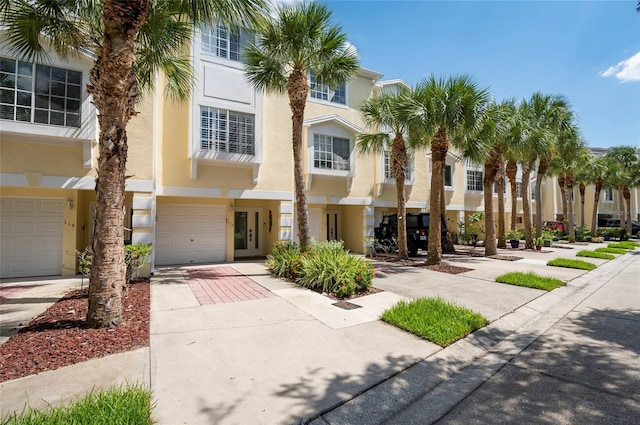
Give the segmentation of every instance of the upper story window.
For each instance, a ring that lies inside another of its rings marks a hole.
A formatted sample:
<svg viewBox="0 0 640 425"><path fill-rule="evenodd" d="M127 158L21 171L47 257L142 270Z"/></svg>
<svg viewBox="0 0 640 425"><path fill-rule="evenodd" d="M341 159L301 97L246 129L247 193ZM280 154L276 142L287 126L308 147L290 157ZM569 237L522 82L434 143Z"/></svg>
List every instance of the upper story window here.
<svg viewBox="0 0 640 425"><path fill-rule="evenodd" d="M325 135L319 134L314 134L314 168L346 171L350 170L350 143L349 139Z"/></svg>
<svg viewBox="0 0 640 425"><path fill-rule="evenodd" d="M31 63L7 58L0 58L0 119L73 127L81 127L82 72Z"/></svg>
<svg viewBox="0 0 640 425"><path fill-rule="evenodd" d="M444 170L444 186L447 187L451 187L453 186L452 177L452 166L450 165L446 165L445 163Z"/></svg>
<svg viewBox="0 0 640 425"><path fill-rule="evenodd" d="M613 196L613 190L611 187L607 187L603 189L604 197L604 202L612 202L614 201Z"/></svg>
<svg viewBox="0 0 640 425"><path fill-rule="evenodd" d="M207 107L201 107L200 122L200 144L201 149L227 153L234 153L254 155L255 151L255 132L254 117L255 116L222 109Z"/></svg>
<svg viewBox="0 0 640 425"><path fill-rule="evenodd" d="M384 175L385 179L393 179L393 176L391 172L391 162L390 153L388 150L384 150L383 153ZM413 165L413 155L407 155L407 162L405 166L405 181L412 181Z"/></svg>
<svg viewBox="0 0 640 425"><path fill-rule="evenodd" d="M468 191L483 191L483 172L479 170L466 170L467 178L467 185L466 187Z"/></svg>
<svg viewBox="0 0 640 425"><path fill-rule="evenodd" d="M516 181L516 197L518 198L522 198L522 181Z"/></svg>
<svg viewBox="0 0 640 425"><path fill-rule="evenodd" d="M201 34L201 47L203 52L225 59L236 61L243 61L243 48L251 41L251 35L246 31L236 28L231 28L222 24L217 24L212 27L203 28Z"/></svg>
<svg viewBox="0 0 640 425"><path fill-rule="evenodd" d="M325 85L321 84L317 82L313 71L310 72L310 97L331 102L346 105L346 86L343 82L339 87L335 88L331 88Z"/></svg>

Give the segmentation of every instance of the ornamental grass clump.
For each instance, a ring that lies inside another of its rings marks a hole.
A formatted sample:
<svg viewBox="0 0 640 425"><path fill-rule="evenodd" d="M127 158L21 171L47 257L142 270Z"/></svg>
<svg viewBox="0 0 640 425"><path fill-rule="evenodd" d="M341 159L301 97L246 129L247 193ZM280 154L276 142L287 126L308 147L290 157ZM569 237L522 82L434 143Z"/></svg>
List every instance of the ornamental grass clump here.
<svg viewBox="0 0 640 425"><path fill-rule="evenodd" d="M371 287L374 272L370 262L364 258L352 254L345 250L342 241L327 241L319 243L313 243L306 252L301 252L297 244L289 242L279 242L275 244L272 252L267 258L266 264L275 276L287 279L307 288L327 293L331 293L340 298L346 298L357 292L365 292Z"/></svg>
<svg viewBox="0 0 640 425"><path fill-rule="evenodd" d="M265 264L272 273L278 277L294 281L301 275L302 269L302 260L304 254L296 243L285 241L275 242L272 253L268 255Z"/></svg>

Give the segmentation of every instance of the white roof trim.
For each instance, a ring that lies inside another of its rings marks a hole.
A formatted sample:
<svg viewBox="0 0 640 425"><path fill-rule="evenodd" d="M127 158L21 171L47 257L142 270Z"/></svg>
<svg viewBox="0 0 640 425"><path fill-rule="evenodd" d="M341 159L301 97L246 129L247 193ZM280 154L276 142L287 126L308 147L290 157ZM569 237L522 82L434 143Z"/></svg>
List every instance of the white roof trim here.
<svg viewBox="0 0 640 425"><path fill-rule="evenodd" d="M340 116L333 114L335 115L324 116L305 120L303 123L304 126L308 127L320 124L327 123L334 121L344 127L356 133L363 133L364 131L363 129Z"/></svg>
<svg viewBox="0 0 640 425"><path fill-rule="evenodd" d="M405 81L401 79L389 79L391 80L387 80L379 81L377 84L382 87L390 85L398 85L403 86L408 89L412 89L411 85Z"/></svg>

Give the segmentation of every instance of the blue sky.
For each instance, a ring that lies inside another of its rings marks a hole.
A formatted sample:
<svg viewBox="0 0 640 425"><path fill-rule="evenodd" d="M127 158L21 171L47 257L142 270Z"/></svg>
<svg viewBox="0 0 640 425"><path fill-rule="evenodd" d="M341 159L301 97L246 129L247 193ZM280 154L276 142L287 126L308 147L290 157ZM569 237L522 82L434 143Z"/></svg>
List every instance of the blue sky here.
<svg viewBox="0 0 640 425"><path fill-rule="evenodd" d="M385 74L383 79L402 79L413 85L431 73L440 76L467 73L473 76L481 86L488 86L498 101L509 96L518 99L527 98L536 91L567 96L579 118L579 124L589 147L604 147L627 145L640 147L640 14L635 11L637 1L421 1L323 0L333 11L333 22L341 25L359 52L362 67Z"/></svg>

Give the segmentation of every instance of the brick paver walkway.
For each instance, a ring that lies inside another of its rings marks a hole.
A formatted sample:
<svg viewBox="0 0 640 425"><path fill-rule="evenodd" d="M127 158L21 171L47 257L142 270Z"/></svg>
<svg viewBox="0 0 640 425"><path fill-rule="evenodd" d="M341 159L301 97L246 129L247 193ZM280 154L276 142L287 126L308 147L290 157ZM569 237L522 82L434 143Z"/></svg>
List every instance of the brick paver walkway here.
<svg viewBox="0 0 640 425"><path fill-rule="evenodd" d="M212 304L229 303L275 297L275 294L264 288L231 267L214 267L206 269L188 269L182 271L186 279L196 298L201 305Z"/></svg>

